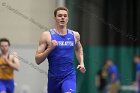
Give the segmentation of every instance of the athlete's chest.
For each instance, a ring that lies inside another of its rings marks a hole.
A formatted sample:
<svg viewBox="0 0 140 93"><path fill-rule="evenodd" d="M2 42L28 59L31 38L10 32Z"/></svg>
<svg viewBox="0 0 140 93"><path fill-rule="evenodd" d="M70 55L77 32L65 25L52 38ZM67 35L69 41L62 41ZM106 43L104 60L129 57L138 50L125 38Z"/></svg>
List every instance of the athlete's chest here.
<svg viewBox="0 0 140 93"><path fill-rule="evenodd" d="M58 47L74 47L75 43L74 37L71 35L61 36L57 35L52 38L52 39L57 41L58 45Z"/></svg>
<svg viewBox="0 0 140 93"><path fill-rule="evenodd" d="M5 57L1 56L0 57L0 66L9 66L8 62L6 61ZM10 55L6 58L11 62L13 62L13 59L11 55Z"/></svg>
<svg viewBox="0 0 140 93"><path fill-rule="evenodd" d="M5 60L4 59L0 57L0 65L4 65L7 64Z"/></svg>
<svg viewBox="0 0 140 93"><path fill-rule="evenodd" d="M8 63L2 58L0 58L0 70L4 70L3 71L8 69L9 67Z"/></svg>

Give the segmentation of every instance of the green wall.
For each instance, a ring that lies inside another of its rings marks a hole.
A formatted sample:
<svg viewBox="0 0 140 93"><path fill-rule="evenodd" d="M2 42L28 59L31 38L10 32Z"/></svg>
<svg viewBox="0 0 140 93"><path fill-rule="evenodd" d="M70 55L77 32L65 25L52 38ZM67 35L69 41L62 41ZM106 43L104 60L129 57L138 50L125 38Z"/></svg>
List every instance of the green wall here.
<svg viewBox="0 0 140 93"><path fill-rule="evenodd" d="M99 69L101 65L107 58L111 58L118 68L120 76L120 79L121 85L130 85L133 83L135 76L135 66L133 62L133 58L135 54L140 54L140 47L135 47L121 46L102 46L100 45L96 46L92 46L88 44L87 46L84 46L84 52L85 66L87 71L85 74L81 74L77 69L77 93L97 93L97 90L95 84L95 78L96 74ZM68 25L70 29L77 28L75 25L76 15L75 9L76 5L76 1L72 0L67 0L69 1L66 1L68 9L69 9L69 25ZM134 92L126 91L120 91L120 93L132 93ZM76 59L75 66L79 65L76 63L78 63ZM81 38L83 38L83 34L82 33ZM85 42L87 41L82 41Z"/></svg>
<svg viewBox="0 0 140 93"><path fill-rule="evenodd" d="M87 70L88 71L84 74L79 73L78 69L77 72L77 93L97 93L96 87L95 84L95 76L101 65L107 58L112 58L114 63L115 64L117 65L120 75L121 86L122 85L130 85L134 81L135 73L135 66L133 62L133 56L136 54L140 53L140 48L126 47L112 47L114 46L106 47L96 47L86 46L88 47L84 47L84 52L85 66ZM121 93L131 93L133 92L125 91L121 91ZM77 66L77 62L75 62L76 64Z"/></svg>

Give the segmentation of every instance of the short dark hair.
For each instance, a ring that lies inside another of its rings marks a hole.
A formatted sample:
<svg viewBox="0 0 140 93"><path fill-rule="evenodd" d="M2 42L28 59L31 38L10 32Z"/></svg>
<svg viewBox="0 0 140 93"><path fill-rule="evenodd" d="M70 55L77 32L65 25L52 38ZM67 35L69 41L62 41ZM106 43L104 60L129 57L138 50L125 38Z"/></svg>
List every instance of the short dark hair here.
<svg viewBox="0 0 140 93"><path fill-rule="evenodd" d="M137 54L133 57L135 58L139 58L140 60L140 55Z"/></svg>
<svg viewBox="0 0 140 93"><path fill-rule="evenodd" d="M108 59L105 60L107 61L112 61L112 58L108 58Z"/></svg>
<svg viewBox="0 0 140 93"><path fill-rule="evenodd" d="M68 12L68 9L65 7L57 7L54 11L54 15L56 18L57 12L57 11L62 10L64 10Z"/></svg>
<svg viewBox="0 0 140 93"><path fill-rule="evenodd" d="M7 42L9 46L11 45L9 39L5 38L0 38L0 45L2 41L3 42Z"/></svg>

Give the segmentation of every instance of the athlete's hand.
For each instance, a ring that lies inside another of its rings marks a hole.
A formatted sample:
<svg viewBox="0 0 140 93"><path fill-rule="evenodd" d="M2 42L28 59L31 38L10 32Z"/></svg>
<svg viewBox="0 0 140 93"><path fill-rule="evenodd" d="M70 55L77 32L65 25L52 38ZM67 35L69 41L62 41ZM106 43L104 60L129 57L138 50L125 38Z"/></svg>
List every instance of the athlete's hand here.
<svg viewBox="0 0 140 93"><path fill-rule="evenodd" d="M85 66L83 65L79 65L78 64L77 69L79 69L81 73L85 73L86 71Z"/></svg>
<svg viewBox="0 0 140 93"><path fill-rule="evenodd" d="M49 47L52 51L58 44L56 40L52 40L48 47L48 49Z"/></svg>

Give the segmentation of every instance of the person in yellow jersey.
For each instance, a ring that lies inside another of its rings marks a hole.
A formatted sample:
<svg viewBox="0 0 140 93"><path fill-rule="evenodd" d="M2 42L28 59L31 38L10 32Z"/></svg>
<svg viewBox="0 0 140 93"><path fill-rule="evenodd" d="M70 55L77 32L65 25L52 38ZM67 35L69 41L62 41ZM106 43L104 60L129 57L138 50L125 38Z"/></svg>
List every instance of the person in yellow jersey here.
<svg viewBox="0 0 140 93"><path fill-rule="evenodd" d="M9 49L10 47L10 41L6 38L1 38L0 41L0 93L14 93L14 78L13 80L14 76L14 70L17 70L18 72L20 65L19 60L17 56L17 53L13 52L15 53L10 53Z"/></svg>

